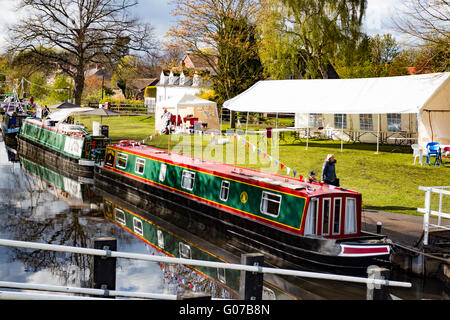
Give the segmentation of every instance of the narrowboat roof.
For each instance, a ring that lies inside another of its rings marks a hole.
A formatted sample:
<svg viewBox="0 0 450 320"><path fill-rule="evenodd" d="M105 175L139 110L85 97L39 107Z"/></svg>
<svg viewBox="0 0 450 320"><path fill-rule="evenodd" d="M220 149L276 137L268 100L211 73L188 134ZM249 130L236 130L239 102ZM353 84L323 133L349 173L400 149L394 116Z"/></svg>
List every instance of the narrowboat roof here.
<svg viewBox="0 0 450 320"><path fill-rule="evenodd" d="M197 158L190 156L172 152L169 153L165 150L159 149L144 145L122 145L120 143L112 146L118 149L134 154L155 159L159 159L166 162L202 171L248 183L263 186L269 186L290 193L305 193L311 196L333 193L333 194L346 193L358 194L358 192L342 188L331 186L325 184L305 182L295 178L283 176L275 174L218 162Z"/></svg>
<svg viewBox="0 0 450 320"><path fill-rule="evenodd" d="M60 122L64 121L66 119L70 116L75 114L79 114L85 112L95 110L92 108L86 108L80 107L78 108L73 108L61 109L53 112L48 115L46 119L49 120Z"/></svg>

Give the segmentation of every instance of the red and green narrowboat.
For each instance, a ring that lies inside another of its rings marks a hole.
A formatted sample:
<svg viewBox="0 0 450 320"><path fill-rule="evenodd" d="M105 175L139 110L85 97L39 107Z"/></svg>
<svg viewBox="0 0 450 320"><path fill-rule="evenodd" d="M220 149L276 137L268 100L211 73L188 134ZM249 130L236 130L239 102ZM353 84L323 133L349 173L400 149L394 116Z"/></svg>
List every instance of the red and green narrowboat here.
<svg viewBox="0 0 450 320"><path fill-rule="evenodd" d="M227 231L230 236L230 241L246 245L248 250L258 250L269 254L279 260L303 269L318 270L343 274L365 274L369 265L389 266L390 246L384 236L365 232L361 228L361 194L354 191L317 184L306 183L300 180L221 163L199 159L177 153L173 153L132 142L126 141L114 145L107 145L103 167L96 167L95 183L114 192L129 194L129 199L142 204L148 199L158 198L166 201L169 206L177 207L198 221L206 225L219 225Z"/></svg>
<svg viewBox="0 0 450 320"><path fill-rule="evenodd" d="M28 118L23 121L18 136L18 153L41 162L49 167L70 172L78 176L93 177L93 169L96 157L98 158L99 154L110 141L109 137L89 135L84 126L79 124L73 124L73 115L94 109L88 108L73 108L69 109L64 109L51 113L46 119L32 118Z"/></svg>

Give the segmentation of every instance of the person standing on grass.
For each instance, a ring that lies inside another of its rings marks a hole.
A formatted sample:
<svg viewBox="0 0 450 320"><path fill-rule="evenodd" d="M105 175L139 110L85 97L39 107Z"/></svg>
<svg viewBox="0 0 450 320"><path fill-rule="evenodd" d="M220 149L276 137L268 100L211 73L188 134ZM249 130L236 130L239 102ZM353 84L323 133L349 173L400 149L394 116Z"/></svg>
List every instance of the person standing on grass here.
<svg viewBox="0 0 450 320"><path fill-rule="evenodd" d="M327 184L339 187L339 180L336 176L335 167L336 159L335 159L333 154L328 154L325 161L324 162L322 170L322 181Z"/></svg>

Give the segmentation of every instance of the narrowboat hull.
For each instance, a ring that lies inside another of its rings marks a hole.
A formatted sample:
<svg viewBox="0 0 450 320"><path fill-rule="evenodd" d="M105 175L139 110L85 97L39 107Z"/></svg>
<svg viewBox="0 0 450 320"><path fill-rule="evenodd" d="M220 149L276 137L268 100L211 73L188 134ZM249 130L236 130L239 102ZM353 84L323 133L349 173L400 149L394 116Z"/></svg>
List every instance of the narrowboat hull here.
<svg viewBox="0 0 450 320"><path fill-rule="evenodd" d="M89 178L93 178L94 172L93 170L94 166L94 161L74 158L58 152L53 149L19 135L17 138L18 150L18 155L33 159L41 164L54 170L60 170L72 173L77 176Z"/></svg>
<svg viewBox="0 0 450 320"><path fill-rule="evenodd" d="M94 182L95 186L108 192L121 195L128 201L141 208L145 209L149 201L163 203L173 211L169 216L163 212L156 212L161 218L170 222L181 228L189 228L189 232L201 236L206 237L212 241L217 237L226 235L226 239L221 239L220 243L226 242L227 244L245 252L251 252L258 251L264 253L267 260L272 264L279 267L353 275L367 275L367 266L376 265L386 267L390 267L390 254L360 255L343 255L343 247L353 248L364 240L364 248L379 246L384 237L376 234L364 233L357 237L345 240L308 237L295 234L249 218L226 211L217 206L201 201L182 192L131 178L123 174L99 166L95 169ZM196 221L195 224L186 225L187 218L191 221ZM373 245L366 243L372 241ZM220 230L220 234L216 230Z"/></svg>

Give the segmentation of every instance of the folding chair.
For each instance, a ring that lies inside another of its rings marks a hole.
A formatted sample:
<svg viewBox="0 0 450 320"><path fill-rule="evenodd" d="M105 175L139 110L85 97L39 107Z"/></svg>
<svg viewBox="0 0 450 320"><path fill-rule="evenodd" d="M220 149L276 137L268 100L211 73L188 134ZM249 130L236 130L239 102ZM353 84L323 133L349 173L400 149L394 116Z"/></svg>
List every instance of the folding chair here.
<svg viewBox="0 0 450 320"><path fill-rule="evenodd" d="M435 157L434 166L439 165L440 165L441 159L441 151L440 146L438 142L428 142L426 146L427 153L426 160L426 164L431 165L432 165L430 162L430 158Z"/></svg>

